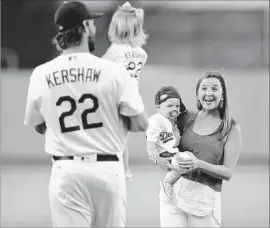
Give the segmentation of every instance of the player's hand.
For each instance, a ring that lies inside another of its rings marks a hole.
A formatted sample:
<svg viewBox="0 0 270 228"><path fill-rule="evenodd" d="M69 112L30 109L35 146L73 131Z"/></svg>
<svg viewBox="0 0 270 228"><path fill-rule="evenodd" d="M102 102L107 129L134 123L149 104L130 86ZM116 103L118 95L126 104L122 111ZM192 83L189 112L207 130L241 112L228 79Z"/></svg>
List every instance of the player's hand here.
<svg viewBox="0 0 270 228"><path fill-rule="evenodd" d="M40 124L36 126L35 125L35 129L38 133L42 134L45 134L47 127L46 128L46 123L44 122Z"/></svg>
<svg viewBox="0 0 270 228"><path fill-rule="evenodd" d="M123 116L121 114L122 121L123 119L124 127L129 131L131 128L131 122L129 117Z"/></svg>
<svg viewBox="0 0 270 228"><path fill-rule="evenodd" d="M178 171L178 169L171 165L173 164L170 163L170 159L165 158L157 157L157 163L160 167L162 170L166 171L166 172L171 170Z"/></svg>

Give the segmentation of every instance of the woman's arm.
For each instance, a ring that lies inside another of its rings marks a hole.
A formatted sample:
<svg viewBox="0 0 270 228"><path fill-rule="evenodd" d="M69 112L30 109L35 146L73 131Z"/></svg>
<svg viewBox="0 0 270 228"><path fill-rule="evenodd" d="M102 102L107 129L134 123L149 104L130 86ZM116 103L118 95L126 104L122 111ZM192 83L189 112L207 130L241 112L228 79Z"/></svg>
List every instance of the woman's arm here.
<svg viewBox="0 0 270 228"><path fill-rule="evenodd" d="M237 164L237 163L242 146L242 138L241 129L239 125L235 125L230 132L226 143L224 149L224 160L223 165L214 165L200 160L198 166L200 168L206 173L216 178L223 179L228 181L231 178Z"/></svg>
<svg viewBox="0 0 270 228"><path fill-rule="evenodd" d="M224 149L224 160L223 165L214 165L204 161L197 159L191 152L190 154L193 158L193 169L198 168L199 168L204 172L211 176L219 179L230 180L237 164L237 163L242 146L242 138L241 129L239 125L235 125L230 132L226 143ZM187 163L181 163L180 167L184 167L190 162L185 162Z"/></svg>

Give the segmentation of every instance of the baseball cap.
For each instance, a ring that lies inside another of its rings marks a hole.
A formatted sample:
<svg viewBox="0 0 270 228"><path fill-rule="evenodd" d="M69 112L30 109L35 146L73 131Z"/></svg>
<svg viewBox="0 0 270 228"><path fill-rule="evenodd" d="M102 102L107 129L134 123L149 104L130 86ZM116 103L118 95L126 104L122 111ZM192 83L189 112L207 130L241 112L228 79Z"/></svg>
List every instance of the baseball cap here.
<svg viewBox="0 0 270 228"><path fill-rule="evenodd" d="M57 26L58 30L62 30L62 31L70 29L78 25L82 24L83 21L87 19L91 19L103 16L103 14L101 13L94 12L90 12L86 6L86 5L78 1L65 1L56 11L54 17L55 25Z"/></svg>
<svg viewBox="0 0 270 228"><path fill-rule="evenodd" d="M158 90L157 94L156 92L155 100L155 104L158 105L170 98L177 98L181 100L181 97L177 90L174 87L170 86L165 86Z"/></svg>
<svg viewBox="0 0 270 228"><path fill-rule="evenodd" d="M163 102L170 98L178 98L180 101L180 112L186 112L187 110L183 102L182 101L181 97L178 91L172 86L165 86L161 88L160 88L156 94L155 97L155 105L159 105Z"/></svg>

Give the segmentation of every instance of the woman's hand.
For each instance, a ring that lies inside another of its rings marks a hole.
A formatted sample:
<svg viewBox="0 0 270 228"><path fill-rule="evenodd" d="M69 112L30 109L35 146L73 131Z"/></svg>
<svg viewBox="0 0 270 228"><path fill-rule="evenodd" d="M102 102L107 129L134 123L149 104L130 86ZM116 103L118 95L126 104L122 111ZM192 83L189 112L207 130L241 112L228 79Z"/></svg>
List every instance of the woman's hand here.
<svg viewBox="0 0 270 228"><path fill-rule="evenodd" d="M182 169L190 171L194 169L199 168L200 164L200 160L192 153L188 151L185 151L189 154L189 158L181 161L178 161L179 168Z"/></svg>

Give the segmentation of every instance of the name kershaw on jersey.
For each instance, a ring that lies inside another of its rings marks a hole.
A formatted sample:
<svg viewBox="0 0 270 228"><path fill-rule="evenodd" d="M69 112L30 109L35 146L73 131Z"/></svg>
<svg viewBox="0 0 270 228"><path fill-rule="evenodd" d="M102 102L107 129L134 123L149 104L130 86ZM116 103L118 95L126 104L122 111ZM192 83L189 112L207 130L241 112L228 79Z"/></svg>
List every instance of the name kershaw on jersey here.
<svg viewBox="0 0 270 228"><path fill-rule="evenodd" d="M46 76L46 79L48 86L50 89L55 86L60 85L64 83L77 82L98 82L101 71L100 69L86 68L72 68L68 69L63 69L59 71L55 71Z"/></svg>
<svg viewBox="0 0 270 228"><path fill-rule="evenodd" d="M145 59L146 57L146 55L142 53L133 51L131 52L126 52L125 55L126 59L130 59L135 58Z"/></svg>

